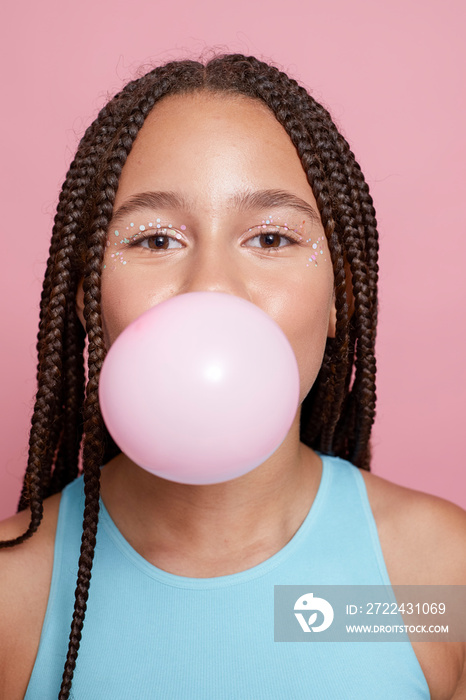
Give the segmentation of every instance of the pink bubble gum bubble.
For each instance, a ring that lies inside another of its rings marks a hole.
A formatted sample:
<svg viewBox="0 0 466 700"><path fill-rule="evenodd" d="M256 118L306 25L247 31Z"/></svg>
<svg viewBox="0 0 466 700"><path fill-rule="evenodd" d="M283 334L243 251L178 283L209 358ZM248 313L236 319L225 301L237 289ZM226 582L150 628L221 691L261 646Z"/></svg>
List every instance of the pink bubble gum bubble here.
<svg viewBox="0 0 466 700"><path fill-rule="evenodd" d="M121 333L108 352L101 371L99 393L102 414L110 433L122 451L139 466L165 479L188 484L208 484L224 482L242 475L257 467L276 451L290 429L299 404L299 375L295 355L287 338L273 319L255 305L237 296L214 292L194 292L173 297L145 312Z"/></svg>

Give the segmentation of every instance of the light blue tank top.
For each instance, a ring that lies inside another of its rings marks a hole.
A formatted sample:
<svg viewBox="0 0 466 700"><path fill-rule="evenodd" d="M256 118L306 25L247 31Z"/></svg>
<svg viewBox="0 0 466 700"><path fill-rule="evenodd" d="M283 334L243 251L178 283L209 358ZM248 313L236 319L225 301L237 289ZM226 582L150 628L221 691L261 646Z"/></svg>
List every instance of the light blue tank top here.
<svg viewBox="0 0 466 700"><path fill-rule="evenodd" d="M310 511L295 535L279 552L253 568L231 575L199 579L179 576L161 570L140 556L121 535L102 503L87 610L70 698L77 700L422 700L430 699L428 685L410 642L344 642L274 643L274 585L340 584L390 585L363 478L358 469L344 460L323 456L322 480ZM83 481L80 477L63 489L59 512L51 589L38 652L25 700L52 700L58 697L67 650L73 609L84 505Z"/></svg>

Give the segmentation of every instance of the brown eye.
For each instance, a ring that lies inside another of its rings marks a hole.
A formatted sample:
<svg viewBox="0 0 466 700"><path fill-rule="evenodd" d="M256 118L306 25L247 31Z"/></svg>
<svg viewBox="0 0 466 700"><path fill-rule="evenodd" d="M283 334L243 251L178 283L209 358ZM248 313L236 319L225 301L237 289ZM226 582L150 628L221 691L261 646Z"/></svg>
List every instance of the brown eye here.
<svg viewBox="0 0 466 700"><path fill-rule="evenodd" d="M147 240L147 244L150 249L162 249L166 250L169 246L169 237L166 235L156 235L158 236L153 236L146 239Z"/></svg>
<svg viewBox="0 0 466 700"><path fill-rule="evenodd" d="M182 243L171 235L160 232L154 235L148 235L141 239L137 239L129 245L149 249L154 251L161 250L171 250L184 247Z"/></svg>
<svg viewBox="0 0 466 700"><path fill-rule="evenodd" d="M280 239L283 237L276 233L266 233L260 235L260 242L266 244L262 247L266 247L268 248L272 247L277 248L275 247L280 247Z"/></svg>
<svg viewBox="0 0 466 700"><path fill-rule="evenodd" d="M278 231L269 231L271 230L262 233L258 233L247 241L249 247L265 250L277 250L297 243L290 234L286 235ZM255 229L250 229L248 230L252 231Z"/></svg>

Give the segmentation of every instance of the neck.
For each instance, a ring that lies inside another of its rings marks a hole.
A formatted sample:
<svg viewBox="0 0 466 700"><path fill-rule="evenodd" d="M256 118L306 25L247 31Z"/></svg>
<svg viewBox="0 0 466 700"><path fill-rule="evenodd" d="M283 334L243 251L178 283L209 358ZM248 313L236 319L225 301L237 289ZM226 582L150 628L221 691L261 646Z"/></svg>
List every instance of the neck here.
<svg viewBox="0 0 466 700"><path fill-rule="evenodd" d="M299 441L299 415L284 441L271 457L251 472L230 481L211 485L189 485L168 481L143 470L122 454L102 468L102 499L115 524L134 549L150 562L162 569L185 576L217 576L251 568L280 550L293 536L307 515L318 489L321 476L321 460L312 450Z"/></svg>

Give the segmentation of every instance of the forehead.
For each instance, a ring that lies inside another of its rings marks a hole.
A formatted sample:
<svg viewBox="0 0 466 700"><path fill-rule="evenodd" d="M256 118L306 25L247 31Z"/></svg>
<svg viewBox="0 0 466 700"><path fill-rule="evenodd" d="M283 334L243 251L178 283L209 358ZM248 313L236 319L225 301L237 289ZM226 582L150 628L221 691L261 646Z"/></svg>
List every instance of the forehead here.
<svg viewBox="0 0 466 700"><path fill-rule="evenodd" d="M148 131L167 131L189 125L189 132L194 128L198 133L204 129L211 137L226 127L233 128L236 132L244 129L245 133L254 133L257 138L265 137L282 138L289 140L287 135L273 113L264 102L238 93L214 92L203 90L184 94L168 95L158 102L151 111L145 121L137 140L149 137ZM260 127L259 132L253 132L256 126Z"/></svg>
<svg viewBox="0 0 466 700"><path fill-rule="evenodd" d="M154 189L176 191L193 198L205 199L207 192L214 198L231 198L237 189L287 189L304 198L312 193L295 148L285 130L265 104L260 101L242 95L223 93L198 92L189 94L168 96L160 101L149 114L137 137L122 171L115 204L119 205L129 196Z"/></svg>

